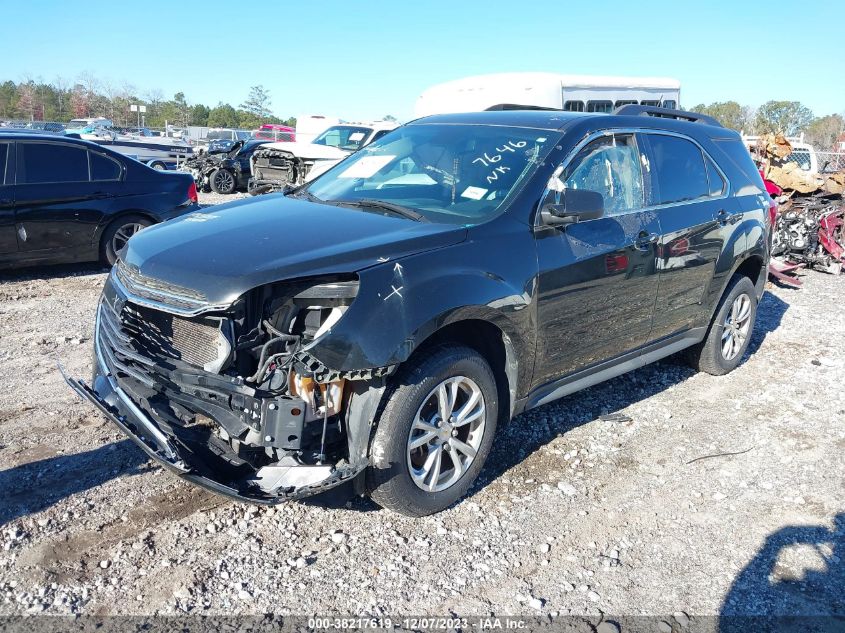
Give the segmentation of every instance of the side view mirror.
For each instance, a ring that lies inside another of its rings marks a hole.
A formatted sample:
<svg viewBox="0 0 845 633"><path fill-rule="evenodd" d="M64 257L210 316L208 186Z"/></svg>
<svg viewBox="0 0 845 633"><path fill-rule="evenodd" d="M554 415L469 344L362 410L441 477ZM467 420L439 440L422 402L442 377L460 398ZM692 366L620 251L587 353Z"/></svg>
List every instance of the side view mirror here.
<svg viewBox="0 0 845 633"><path fill-rule="evenodd" d="M545 225L556 226L601 218L604 212L603 197L600 193L588 190L566 189L560 193L560 202L553 204L545 204L540 211L541 220Z"/></svg>

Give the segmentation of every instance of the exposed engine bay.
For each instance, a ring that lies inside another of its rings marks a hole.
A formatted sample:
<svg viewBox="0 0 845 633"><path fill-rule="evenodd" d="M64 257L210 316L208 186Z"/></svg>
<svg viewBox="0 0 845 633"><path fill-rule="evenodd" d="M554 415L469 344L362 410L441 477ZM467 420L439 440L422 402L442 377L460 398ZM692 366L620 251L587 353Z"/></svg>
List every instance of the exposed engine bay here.
<svg viewBox="0 0 845 633"><path fill-rule="evenodd" d="M268 147L257 150L254 154L251 163L252 177L249 182L248 190L253 196L282 190L286 187L297 186L306 183L338 162L342 158L326 159L311 158L298 156L291 150Z"/></svg>
<svg viewBox="0 0 845 633"><path fill-rule="evenodd" d="M332 371L307 352L310 344L333 327L359 291L357 278L274 284L253 290L224 311L205 312L196 316L165 311L125 299L124 290L131 297L153 296L162 291L120 261L108 281L98 313L96 347L100 371L91 390L83 383L67 380L76 391L96 404L134 437L149 438L145 450L153 449L159 459L165 457L180 474L195 472L201 483L222 493L267 503L306 496L346 481L363 470L367 463L366 447L376 394L392 367L352 372ZM111 407L103 374L130 409L150 418L138 425L119 413L123 407ZM181 308L188 309L190 296ZM167 288L171 296L179 289Z"/></svg>

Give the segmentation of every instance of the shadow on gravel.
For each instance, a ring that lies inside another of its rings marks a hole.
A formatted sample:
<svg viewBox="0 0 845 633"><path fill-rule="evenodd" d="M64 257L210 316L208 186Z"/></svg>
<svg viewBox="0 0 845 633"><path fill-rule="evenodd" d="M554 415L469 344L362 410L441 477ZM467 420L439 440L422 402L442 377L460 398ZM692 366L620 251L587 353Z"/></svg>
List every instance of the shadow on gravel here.
<svg viewBox="0 0 845 633"><path fill-rule="evenodd" d="M109 268L97 262L80 264L59 264L53 265L35 266L11 270L0 270L0 282L9 281L23 281L41 279L49 279L62 277L81 276L100 274L108 272Z"/></svg>
<svg viewBox="0 0 845 633"><path fill-rule="evenodd" d="M467 496L473 495L553 439L577 427L595 420L601 416L611 414L657 394L687 379L696 373L679 354L668 358L522 414L500 429L484 468ZM767 291L759 304L753 333L743 363L761 347L767 335L778 328L789 304Z"/></svg>
<svg viewBox="0 0 845 633"><path fill-rule="evenodd" d="M20 465L0 472L0 526L27 515L41 511L65 498L98 486L118 476L139 474L148 457L128 439L85 452L69 455L62 455Z"/></svg>
<svg viewBox="0 0 845 633"><path fill-rule="evenodd" d="M770 292L765 292L758 306L757 317L751 340L746 355L754 354L760 347L768 334L778 328L789 306L789 304Z"/></svg>
<svg viewBox="0 0 845 633"><path fill-rule="evenodd" d="M832 529L823 525L787 526L768 536L763 546L754 558L737 576L721 608L719 627L720 633L738 633L742 631L845 631L845 531L845 512L834 516ZM812 560L812 567L795 567L789 559L789 549L801 550L802 560Z"/></svg>

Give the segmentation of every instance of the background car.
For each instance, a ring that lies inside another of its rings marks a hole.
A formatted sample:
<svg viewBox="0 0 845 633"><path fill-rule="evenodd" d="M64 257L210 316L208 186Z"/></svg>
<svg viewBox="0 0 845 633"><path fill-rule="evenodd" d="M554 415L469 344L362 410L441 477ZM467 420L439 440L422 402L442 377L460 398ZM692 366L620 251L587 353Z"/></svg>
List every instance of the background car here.
<svg viewBox="0 0 845 633"><path fill-rule="evenodd" d="M198 208L196 186L189 174L158 172L130 158L88 141L49 135L11 132L0 134L0 269L33 264L79 262L101 260L113 265L117 254L133 234L148 226L183 214Z"/></svg>
<svg viewBox="0 0 845 633"><path fill-rule="evenodd" d="M247 189L250 178L250 159L257 148L273 141L252 139L248 141L237 141L227 152L209 152L187 161L179 169L191 173L195 180L199 189L203 191L209 190L222 194L231 194L240 189Z"/></svg>

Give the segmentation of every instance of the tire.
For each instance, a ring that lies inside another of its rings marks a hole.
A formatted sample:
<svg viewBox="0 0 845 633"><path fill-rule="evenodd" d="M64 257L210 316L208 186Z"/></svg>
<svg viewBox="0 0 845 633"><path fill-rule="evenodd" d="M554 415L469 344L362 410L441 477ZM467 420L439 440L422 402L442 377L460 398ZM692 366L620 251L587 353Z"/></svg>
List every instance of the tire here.
<svg viewBox="0 0 845 633"><path fill-rule="evenodd" d="M153 169L159 171L166 171L167 169L167 165L159 161L153 161L149 166Z"/></svg>
<svg viewBox="0 0 845 633"><path fill-rule="evenodd" d="M461 346L439 346L426 353L402 370L382 412L371 445L371 463L366 472L366 484L371 498L381 506L407 516L418 517L442 511L463 497L479 473L491 449L497 426L498 404L495 378L487 362L474 350ZM457 423L436 426L441 419L440 401L457 415L449 417ZM462 414L467 421L459 422Z"/></svg>
<svg viewBox="0 0 845 633"><path fill-rule="evenodd" d="M109 266L113 266L117 260L117 254L130 237L139 231L153 224L149 219L139 215L127 215L116 219L106 228L101 239L101 261Z"/></svg>
<svg viewBox="0 0 845 633"><path fill-rule="evenodd" d="M717 376L724 375L730 372L740 364L750 342L756 317L757 302L755 286L750 279L744 276L734 276L726 289L706 336L703 342L691 348L688 353L688 360L695 369Z"/></svg>
<svg viewBox="0 0 845 633"><path fill-rule="evenodd" d="M209 177L209 183L211 188L215 193L228 195L234 193L237 185L235 175L227 169L220 168L213 171Z"/></svg>

